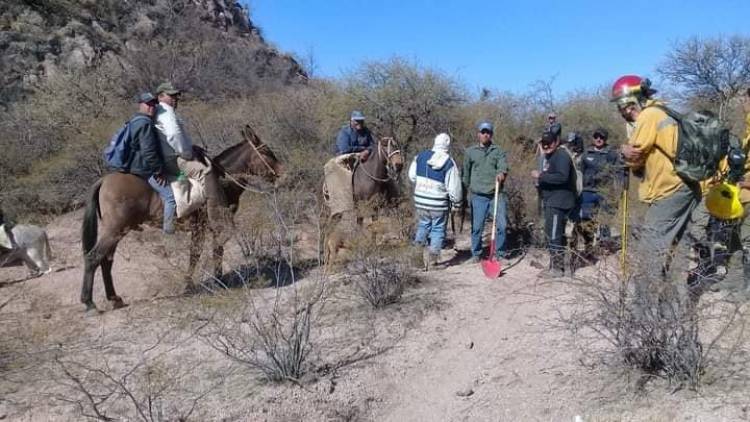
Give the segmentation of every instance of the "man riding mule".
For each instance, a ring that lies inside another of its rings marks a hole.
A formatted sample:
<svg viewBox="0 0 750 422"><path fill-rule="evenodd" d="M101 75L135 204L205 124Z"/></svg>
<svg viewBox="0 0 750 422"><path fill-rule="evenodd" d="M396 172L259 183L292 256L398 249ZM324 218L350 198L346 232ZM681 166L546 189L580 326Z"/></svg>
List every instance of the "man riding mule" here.
<svg viewBox="0 0 750 422"><path fill-rule="evenodd" d="M123 173L111 173L96 182L91 191L82 223L82 244L85 262L81 299L88 311L96 311L92 297L93 283L96 270L100 265L107 299L113 302L114 308L124 307L124 302L115 292L112 275L112 268L115 251L120 240L130 231L149 221L158 221L163 212L162 202L146 181L135 175ZM251 176L258 176L275 183L283 174L283 167L270 149L258 137L249 125L242 130L243 141L227 149L211 160L212 167L222 178L223 184L217 183L229 205L229 210L236 211L241 194L246 190L252 190L250 183ZM188 289L192 288L192 276L201 254L205 237L206 209L201 209L190 217L191 240L189 265L187 279ZM223 244L226 240L220 231L212 230L214 275L220 278L222 271Z"/></svg>
<svg viewBox="0 0 750 422"><path fill-rule="evenodd" d="M181 94L170 82L160 84L156 91L159 103L156 112L155 124L162 154L165 164L165 171L170 177L171 186L176 196L191 198L189 202L202 202L204 191L207 204L209 224L212 231L218 233L224 231L231 222L231 218L226 213L227 201L219 183L219 177L204 155L203 150L194 146L182 120L176 113ZM179 217L189 214L194 207L189 204L182 205L187 201L177 201L175 210L171 209L171 205L165 200L165 222L169 212L176 212ZM196 189L191 190L191 185L187 183L174 183L180 173L197 182ZM149 183L166 199L165 191L168 187L159 188L160 184L154 180ZM180 208L186 208L185 212Z"/></svg>
<svg viewBox="0 0 750 422"><path fill-rule="evenodd" d="M327 162L324 167L324 193L330 217L339 216L349 224L353 223L354 206L356 202L365 201L379 195L391 200L396 196L394 182L403 165L400 149L393 138L383 138L376 143L364 122L364 115L358 111L353 111L349 125L341 128L336 139L336 156Z"/></svg>

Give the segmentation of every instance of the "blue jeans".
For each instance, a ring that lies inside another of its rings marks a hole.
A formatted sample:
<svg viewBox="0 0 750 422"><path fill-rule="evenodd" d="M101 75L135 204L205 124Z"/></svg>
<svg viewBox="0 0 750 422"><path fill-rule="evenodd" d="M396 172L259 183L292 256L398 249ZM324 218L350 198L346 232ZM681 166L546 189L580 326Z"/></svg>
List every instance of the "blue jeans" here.
<svg viewBox="0 0 750 422"><path fill-rule="evenodd" d="M175 232L174 225L174 219L176 211L176 203L173 192L168 182L165 186L161 186L152 175L148 180L149 185L157 192L163 201L164 206L163 225L163 232L171 234Z"/></svg>
<svg viewBox="0 0 750 422"><path fill-rule="evenodd" d="M471 250L473 256L477 257L481 256L482 250L482 236L484 229L485 222L492 211L494 206L494 195L490 196L472 193L471 197L472 215ZM507 196L501 192L498 196L498 202L496 218L496 245L497 249L496 254L497 257L505 257L506 253L506 237L507 215Z"/></svg>
<svg viewBox="0 0 750 422"><path fill-rule="evenodd" d="M441 252L446 233L447 211L432 211L417 209L417 229L415 237L415 243L419 245L426 245L428 235L430 240L429 247L430 253L437 255Z"/></svg>

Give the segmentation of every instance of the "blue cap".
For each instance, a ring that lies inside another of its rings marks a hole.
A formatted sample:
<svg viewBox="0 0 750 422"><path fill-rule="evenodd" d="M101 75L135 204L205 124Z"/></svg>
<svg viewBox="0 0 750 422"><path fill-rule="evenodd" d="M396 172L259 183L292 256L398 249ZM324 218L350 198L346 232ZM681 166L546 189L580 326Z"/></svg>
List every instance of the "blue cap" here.
<svg viewBox="0 0 750 422"><path fill-rule="evenodd" d="M137 103L156 103L157 99L154 95L149 92L145 92L138 95L136 98Z"/></svg>
<svg viewBox="0 0 750 422"><path fill-rule="evenodd" d="M361 111L355 111L357 110L351 112L351 120L355 120L362 121L366 119Z"/></svg>
<svg viewBox="0 0 750 422"><path fill-rule="evenodd" d="M483 121L478 124L478 131L487 130L491 131L489 132L494 132L494 130L493 126L490 122L486 121Z"/></svg>

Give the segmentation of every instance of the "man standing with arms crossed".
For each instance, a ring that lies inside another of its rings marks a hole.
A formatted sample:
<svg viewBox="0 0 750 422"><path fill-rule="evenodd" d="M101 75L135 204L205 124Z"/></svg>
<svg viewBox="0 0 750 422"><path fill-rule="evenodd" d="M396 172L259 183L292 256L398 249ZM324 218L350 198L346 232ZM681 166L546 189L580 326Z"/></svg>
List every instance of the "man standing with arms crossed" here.
<svg viewBox="0 0 750 422"><path fill-rule="evenodd" d="M462 181L471 194L472 220L471 246L472 262L480 262L482 253L482 236L487 218L494 206L493 202L496 182L500 188L498 199L496 219L496 243L497 247L496 256L501 261L506 258L507 195L501 190L509 170L505 152L492 142L494 127L489 121L483 121L478 126L478 136L479 143L466 149L464 157Z"/></svg>

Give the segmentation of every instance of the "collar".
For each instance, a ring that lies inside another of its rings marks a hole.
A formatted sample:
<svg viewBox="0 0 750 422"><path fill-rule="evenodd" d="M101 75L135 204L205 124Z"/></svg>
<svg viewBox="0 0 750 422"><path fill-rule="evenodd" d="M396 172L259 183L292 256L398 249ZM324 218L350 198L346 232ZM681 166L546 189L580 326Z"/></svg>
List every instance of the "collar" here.
<svg viewBox="0 0 750 422"><path fill-rule="evenodd" d="M165 103L161 102L159 102L158 106L168 111L174 111L174 108L171 106Z"/></svg>

